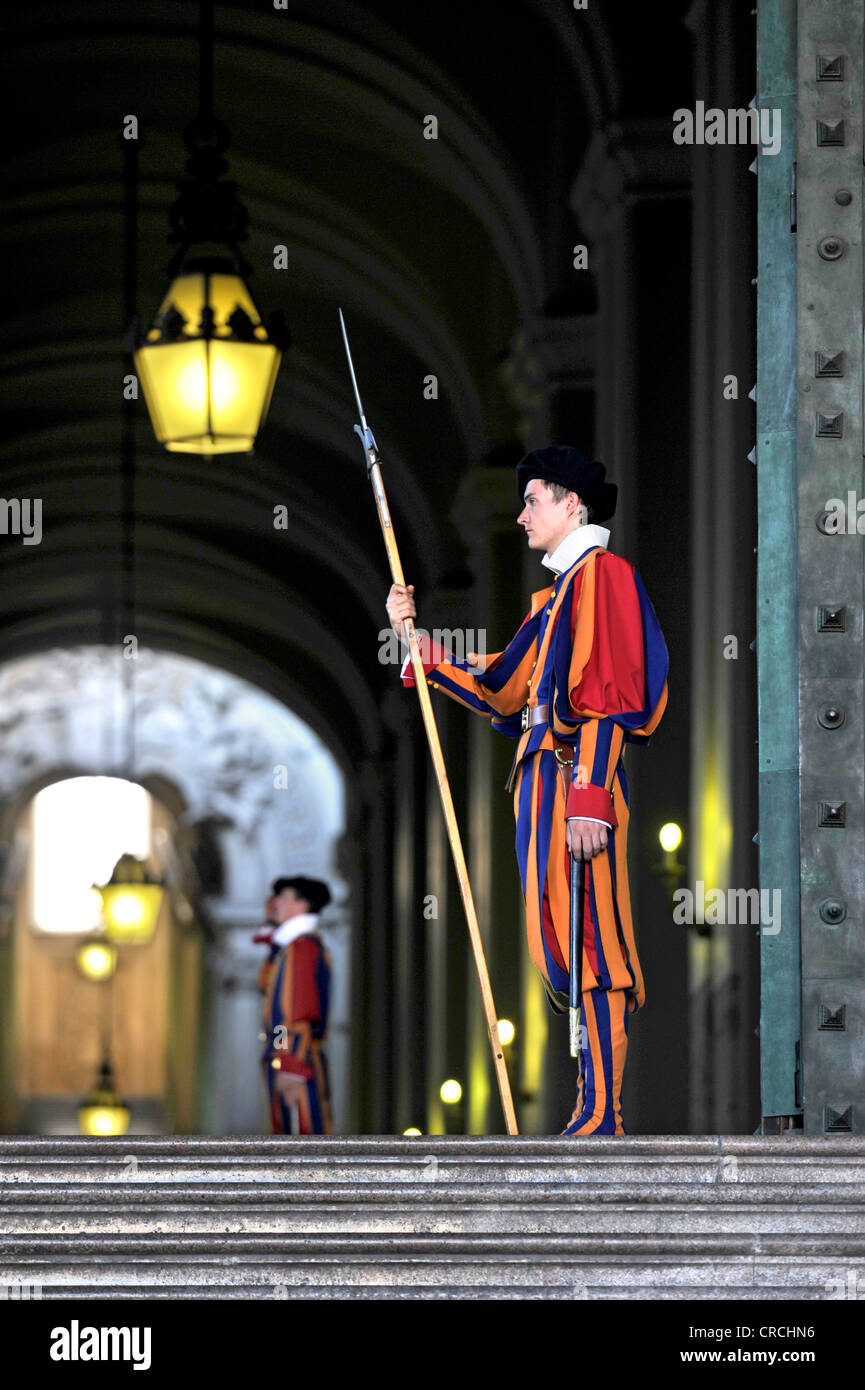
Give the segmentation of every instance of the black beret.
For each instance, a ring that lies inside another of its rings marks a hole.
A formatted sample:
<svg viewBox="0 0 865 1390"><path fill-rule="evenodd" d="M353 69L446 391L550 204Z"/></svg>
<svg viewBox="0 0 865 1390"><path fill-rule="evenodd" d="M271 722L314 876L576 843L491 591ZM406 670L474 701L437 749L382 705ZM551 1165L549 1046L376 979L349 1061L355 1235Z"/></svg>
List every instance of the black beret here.
<svg viewBox="0 0 865 1390"><path fill-rule="evenodd" d="M307 901L312 912L318 913L331 901L331 894L326 884L322 881L302 876L276 878L272 886L272 892L275 897L288 888L293 888L298 897Z"/></svg>
<svg viewBox="0 0 865 1390"><path fill-rule="evenodd" d="M517 486L520 503L524 504L524 494L529 482L534 478L551 483L558 483L577 493L585 504L593 508L595 519L600 522L609 519L615 511L617 496L617 485L605 481L606 469L602 463L590 461L576 448L569 446L551 446L528 453L517 466Z"/></svg>

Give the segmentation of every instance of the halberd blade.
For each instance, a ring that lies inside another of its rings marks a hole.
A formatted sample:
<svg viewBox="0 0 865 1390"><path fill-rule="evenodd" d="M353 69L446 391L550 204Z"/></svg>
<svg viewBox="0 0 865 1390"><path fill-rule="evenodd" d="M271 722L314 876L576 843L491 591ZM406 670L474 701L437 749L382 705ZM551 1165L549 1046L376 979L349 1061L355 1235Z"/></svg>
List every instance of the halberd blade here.
<svg viewBox="0 0 865 1390"><path fill-rule="evenodd" d="M371 454L371 450L378 454L377 445L371 430L367 424L361 400L352 358L344 317L340 306L339 313L342 334L351 378L361 423L354 428L361 440L368 466L372 465L374 458Z"/></svg>
<svg viewBox="0 0 865 1390"><path fill-rule="evenodd" d="M366 431L366 422L356 377L343 313L341 307L338 311L350 374L362 427Z"/></svg>

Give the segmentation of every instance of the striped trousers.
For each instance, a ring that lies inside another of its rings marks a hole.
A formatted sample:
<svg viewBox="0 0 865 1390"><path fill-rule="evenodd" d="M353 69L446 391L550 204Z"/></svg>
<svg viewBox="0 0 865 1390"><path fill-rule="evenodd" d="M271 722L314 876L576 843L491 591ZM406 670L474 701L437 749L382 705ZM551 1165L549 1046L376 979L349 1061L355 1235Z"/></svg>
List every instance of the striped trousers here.
<svg viewBox="0 0 865 1390"><path fill-rule="evenodd" d="M608 836L608 847L585 864L584 937L582 966L583 1034L581 1048L582 1075L574 1111L563 1134L625 1134L621 1113L621 1088L628 1043L628 1019L644 998L643 980L635 945L627 881L626 851L628 822L627 787L622 764L614 761L613 784L619 825ZM567 1009L569 974L569 858L565 837L565 785L553 752L543 749L521 763L514 784L517 856L525 902L529 950L555 1011Z"/></svg>
<svg viewBox="0 0 865 1390"><path fill-rule="evenodd" d="M628 1042L628 1001L625 991L592 989L583 992L580 1037L580 1074L575 1108L563 1134L567 1136L598 1135L622 1135L626 1133L621 1114L621 1089Z"/></svg>

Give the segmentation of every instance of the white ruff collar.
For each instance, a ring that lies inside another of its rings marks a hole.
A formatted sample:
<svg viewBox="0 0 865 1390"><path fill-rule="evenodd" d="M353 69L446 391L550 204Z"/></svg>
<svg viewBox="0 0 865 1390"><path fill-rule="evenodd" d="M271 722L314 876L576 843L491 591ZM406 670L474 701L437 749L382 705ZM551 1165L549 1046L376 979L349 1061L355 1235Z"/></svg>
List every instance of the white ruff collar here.
<svg viewBox="0 0 865 1390"><path fill-rule="evenodd" d="M271 944L284 947L300 936L314 931L318 925L319 914L309 913L303 913L287 919L275 930L271 938Z"/></svg>
<svg viewBox="0 0 865 1390"><path fill-rule="evenodd" d="M548 551L543 557L542 564L558 575L567 571L590 549L597 546L607 547L610 535L610 530L593 523L581 526L566 535L551 555Z"/></svg>

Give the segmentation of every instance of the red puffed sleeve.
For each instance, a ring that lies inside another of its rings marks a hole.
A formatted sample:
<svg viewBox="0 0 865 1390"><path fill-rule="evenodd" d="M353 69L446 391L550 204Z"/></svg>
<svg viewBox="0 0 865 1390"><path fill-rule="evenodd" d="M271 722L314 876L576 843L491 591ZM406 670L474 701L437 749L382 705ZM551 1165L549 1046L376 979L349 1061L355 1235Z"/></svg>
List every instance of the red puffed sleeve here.
<svg viewBox="0 0 865 1390"><path fill-rule="evenodd" d="M647 742L666 706L668 655L655 614L636 569L624 559L603 550L582 570L580 587L574 589L570 617L572 650L568 674L569 709L581 720L574 756L566 816L600 818L612 826L618 825L610 793L624 741Z"/></svg>

